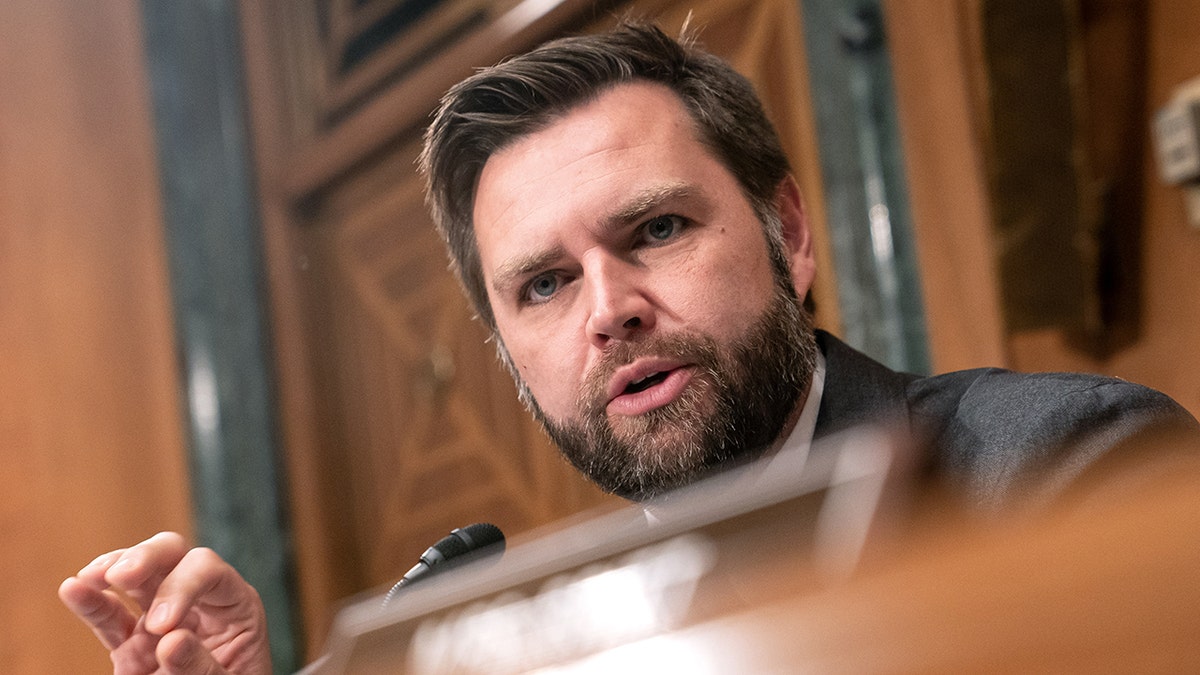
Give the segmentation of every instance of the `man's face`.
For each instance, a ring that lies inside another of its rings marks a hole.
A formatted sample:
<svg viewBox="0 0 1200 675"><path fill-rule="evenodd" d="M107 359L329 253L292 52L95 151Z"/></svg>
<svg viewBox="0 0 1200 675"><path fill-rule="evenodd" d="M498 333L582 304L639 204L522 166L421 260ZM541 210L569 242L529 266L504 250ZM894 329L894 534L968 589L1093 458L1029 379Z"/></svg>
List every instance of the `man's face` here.
<svg viewBox="0 0 1200 675"><path fill-rule="evenodd" d="M736 180L699 140L693 124L678 98L663 86L637 83L620 85L490 157L481 174L474 207L475 229L485 281L501 339L533 399L533 410L571 461L606 489L631 497L647 496L686 482L712 465L767 448L792 423L811 373L812 333L796 298L812 281L812 260L797 194L785 190L781 210L792 277L774 272L763 227Z"/></svg>

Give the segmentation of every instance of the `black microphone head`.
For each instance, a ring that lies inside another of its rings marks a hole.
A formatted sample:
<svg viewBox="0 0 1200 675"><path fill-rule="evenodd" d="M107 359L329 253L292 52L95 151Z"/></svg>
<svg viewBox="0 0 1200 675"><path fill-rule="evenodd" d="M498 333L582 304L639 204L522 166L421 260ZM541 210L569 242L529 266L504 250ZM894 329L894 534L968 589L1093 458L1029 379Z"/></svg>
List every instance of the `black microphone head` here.
<svg viewBox="0 0 1200 675"><path fill-rule="evenodd" d="M443 569L443 565L451 560L470 553L479 552L479 555L493 556L503 553L505 546L505 537L498 527L489 523L477 523L455 529L424 552L417 563L387 594L383 604L386 606L402 587ZM478 556L467 556L473 558Z"/></svg>
<svg viewBox="0 0 1200 675"><path fill-rule="evenodd" d="M468 543L453 533L441 539L429 548L420 556L420 560L428 565L433 566L471 551Z"/></svg>
<svg viewBox="0 0 1200 675"><path fill-rule="evenodd" d="M504 549L504 535L498 527L489 523L477 523L452 530L450 534L440 540L431 547L421 556L421 560L431 567L462 555L494 545L499 545L499 549L491 553L501 553Z"/></svg>
<svg viewBox="0 0 1200 675"><path fill-rule="evenodd" d="M489 523L475 523L452 531L451 533L464 541L468 547L467 551L472 551L495 545L499 547L495 553L500 553L504 551L505 537L498 527Z"/></svg>

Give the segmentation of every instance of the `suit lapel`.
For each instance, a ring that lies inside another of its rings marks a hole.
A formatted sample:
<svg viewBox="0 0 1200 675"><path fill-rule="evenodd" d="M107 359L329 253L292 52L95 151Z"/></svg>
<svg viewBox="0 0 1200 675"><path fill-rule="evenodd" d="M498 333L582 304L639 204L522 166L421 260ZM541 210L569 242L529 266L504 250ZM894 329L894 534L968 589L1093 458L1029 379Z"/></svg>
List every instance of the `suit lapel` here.
<svg viewBox="0 0 1200 675"><path fill-rule="evenodd" d="M818 330L816 334L818 345L825 357L826 365L825 383L814 435L815 439L862 424L876 423L909 427L909 411L906 393L907 385L919 377L894 371L860 353L826 332Z"/></svg>

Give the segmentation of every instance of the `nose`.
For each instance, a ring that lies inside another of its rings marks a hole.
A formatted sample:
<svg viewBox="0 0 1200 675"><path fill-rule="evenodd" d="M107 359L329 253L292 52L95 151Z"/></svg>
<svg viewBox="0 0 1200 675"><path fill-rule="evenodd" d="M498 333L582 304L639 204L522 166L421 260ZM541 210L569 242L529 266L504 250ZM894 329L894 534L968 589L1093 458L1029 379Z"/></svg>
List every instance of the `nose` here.
<svg viewBox="0 0 1200 675"><path fill-rule="evenodd" d="M590 341L599 348L604 348L615 340L628 340L637 333L652 330L654 323L654 307L643 285L640 271L636 266L609 256L597 255L585 265L584 284L590 305L586 330Z"/></svg>

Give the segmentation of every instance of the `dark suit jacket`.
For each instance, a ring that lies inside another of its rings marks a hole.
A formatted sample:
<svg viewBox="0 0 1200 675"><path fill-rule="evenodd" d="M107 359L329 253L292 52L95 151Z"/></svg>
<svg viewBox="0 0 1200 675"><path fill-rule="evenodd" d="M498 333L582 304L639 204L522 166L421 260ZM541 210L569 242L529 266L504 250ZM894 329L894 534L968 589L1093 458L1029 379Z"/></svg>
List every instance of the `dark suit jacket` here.
<svg viewBox="0 0 1200 675"><path fill-rule="evenodd" d="M816 439L853 426L870 423L891 425L915 441L918 472L948 486L953 493L982 508L997 507L1019 497L1043 501L1056 495L1115 453L1146 452L1145 445L1133 442L1157 434L1200 439L1200 426L1188 412L1161 392L1115 378L1065 373L1023 374L996 368L968 370L928 377L896 372L874 361L825 332L817 331L818 343L826 359L825 385L814 435Z"/></svg>

